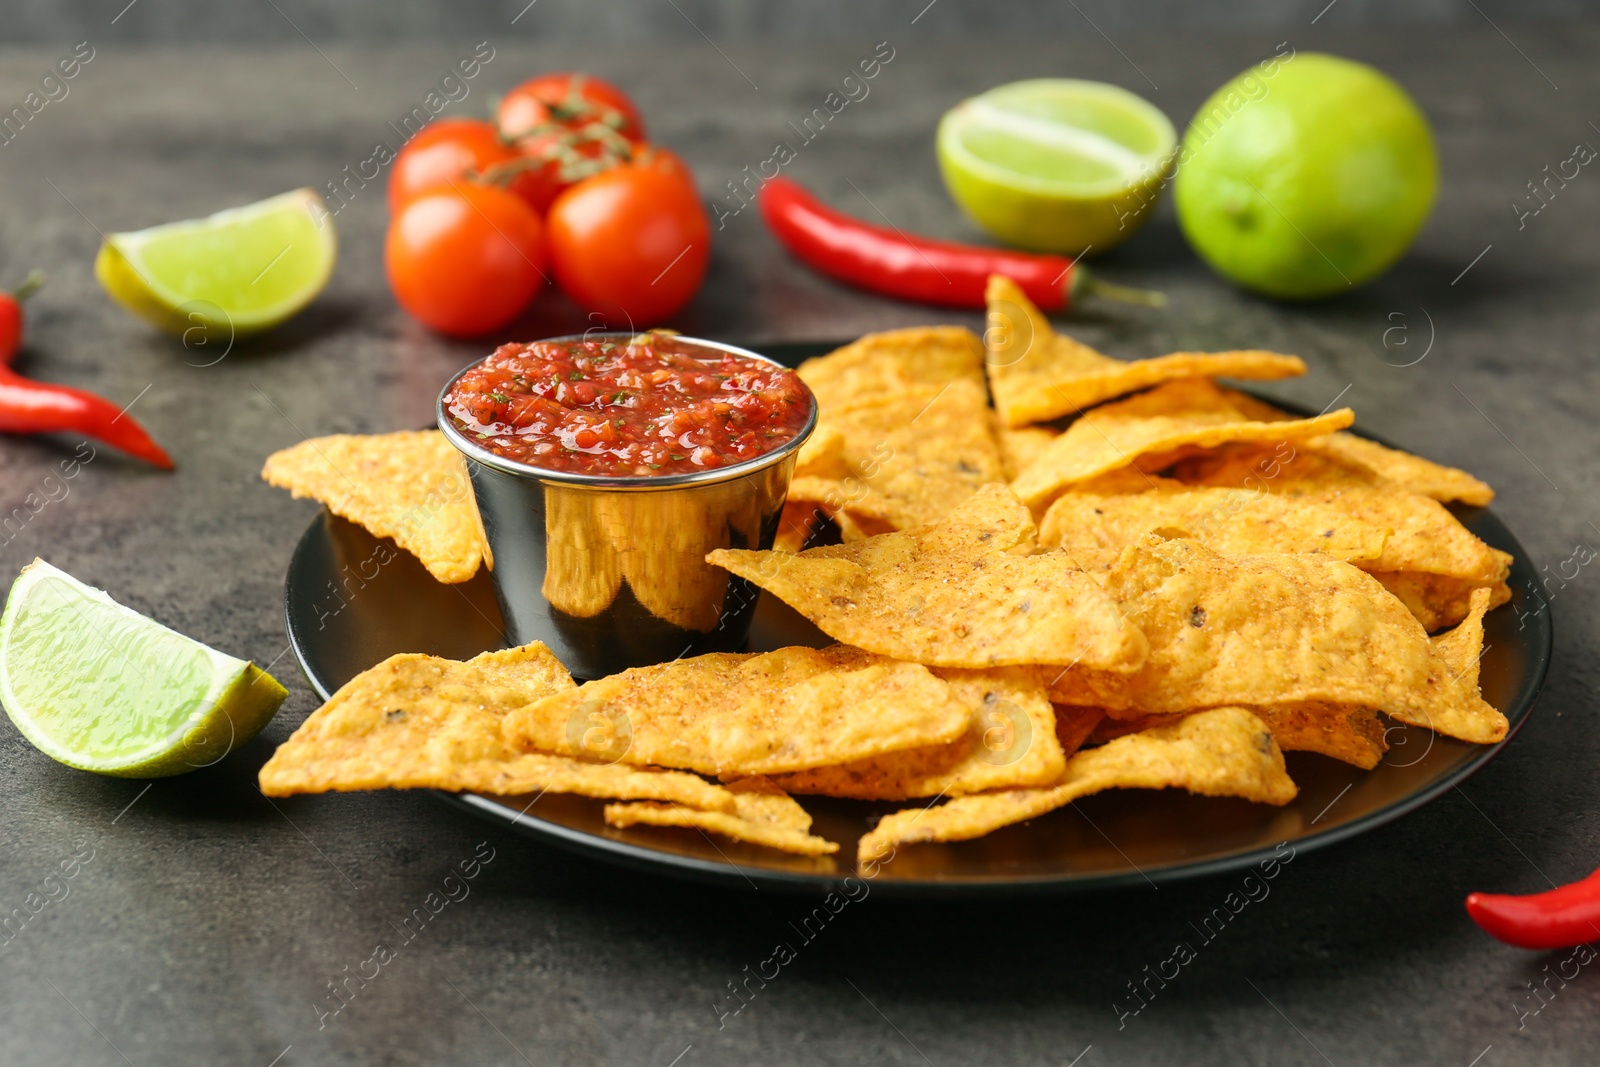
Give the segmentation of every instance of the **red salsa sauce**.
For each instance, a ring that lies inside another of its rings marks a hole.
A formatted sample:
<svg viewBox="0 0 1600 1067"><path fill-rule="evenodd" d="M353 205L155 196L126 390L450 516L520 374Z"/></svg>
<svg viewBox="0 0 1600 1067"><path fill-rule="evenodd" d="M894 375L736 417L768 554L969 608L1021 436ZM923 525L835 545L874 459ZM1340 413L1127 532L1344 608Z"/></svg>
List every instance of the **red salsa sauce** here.
<svg viewBox="0 0 1600 1067"><path fill-rule="evenodd" d="M632 337L506 344L462 375L446 394L446 408L457 429L485 449L501 457L541 469L614 477L645 477L691 473L722 468L764 455L795 439L810 418L814 400L793 370L678 339L672 335L651 333Z"/></svg>

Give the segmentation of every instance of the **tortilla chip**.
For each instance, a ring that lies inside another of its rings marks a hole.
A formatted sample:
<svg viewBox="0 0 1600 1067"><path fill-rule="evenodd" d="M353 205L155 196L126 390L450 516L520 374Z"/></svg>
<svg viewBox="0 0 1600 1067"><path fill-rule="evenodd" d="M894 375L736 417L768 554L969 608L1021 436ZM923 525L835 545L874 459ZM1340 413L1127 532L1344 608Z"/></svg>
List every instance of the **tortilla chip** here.
<svg viewBox="0 0 1600 1067"><path fill-rule="evenodd" d="M1494 491L1490 486L1464 471L1439 464L1349 433L1337 433L1305 442L1308 449L1348 464L1359 466L1388 481L1411 491L1441 501L1455 501L1474 506L1486 506L1494 499Z"/></svg>
<svg viewBox="0 0 1600 1067"><path fill-rule="evenodd" d="M1036 460L1059 434L1054 428L1040 426L1026 426L1018 428L1007 428L999 424L996 415L995 435L1000 451L1004 476L1009 482Z"/></svg>
<svg viewBox="0 0 1600 1067"><path fill-rule="evenodd" d="M1104 707L1115 717L1173 713L1224 705L1266 707L1313 702L1380 709L1399 719L1407 716L1449 724L1499 715L1480 698L1475 685L1462 681L1431 645L1421 625L1374 579L1349 564L1310 555L1221 556L1193 541L1151 539L1127 548L1106 579L1106 589L1145 633L1151 651L1140 671L1117 675L1075 667L1059 673L1049 684L1054 702Z"/></svg>
<svg viewBox="0 0 1600 1067"><path fill-rule="evenodd" d="M1508 720L1497 710L1481 700L1474 705L1448 706L1430 711L1411 708L1384 709L1394 719L1411 725L1426 726L1437 732L1466 741L1483 744L1498 742L1504 738L1509 728ZM1446 667L1452 683L1477 691L1480 660L1484 650L1483 619L1492 602L1492 591L1480 588L1471 594L1471 608L1466 618L1456 629L1431 639L1433 648Z"/></svg>
<svg viewBox="0 0 1600 1067"><path fill-rule="evenodd" d="M839 847L836 843L808 834L812 819L800 805L768 779L759 776L740 779L728 783L727 790L734 795L736 810L733 814L707 811L681 805L649 802L607 805L604 812L607 825L625 827L640 824L657 826L694 828L718 833L735 840L758 844L788 852L813 856L835 853Z"/></svg>
<svg viewBox="0 0 1600 1067"><path fill-rule="evenodd" d="M1388 748L1384 727L1372 709L1311 702L1248 709L1266 723L1279 747L1285 751L1311 751L1366 769L1376 766Z"/></svg>
<svg viewBox="0 0 1600 1067"><path fill-rule="evenodd" d="M1303 492L1288 498L1297 503L1317 501L1342 510L1352 518L1390 529L1382 554L1362 569L1446 575L1488 585L1505 582L1513 557L1488 545L1469 531L1442 503L1424 495L1396 488L1351 487L1330 492Z"/></svg>
<svg viewBox="0 0 1600 1067"><path fill-rule="evenodd" d="M363 526L378 537L391 537L398 546L416 555L435 579L445 583L465 582L474 575L487 552L464 461L438 430L426 430L374 435L335 435L310 439L268 456L261 475L269 484L290 490L294 498L316 498L335 514Z"/></svg>
<svg viewBox="0 0 1600 1067"><path fill-rule="evenodd" d="M1139 715L1133 718L1113 718L1100 708L1084 708L1085 711L1101 717L1084 742L1085 747L1099 746L1118 738L1156 728L1173 725L1185 718L1185 713L1158 715ZM1059 714L1066 711L1069 705L1056 705Z"/></svg>
<svg viewBox="0 0 1600 1067"><path fill-rule="evenodd" d="M869 334L829 354L806 361L796 371L817 397L820 414L825 418L850 405L896 399L909 386L942 387L956 381L967 381L983 389L983 343L969 330L956 326L910 328Z"/></svg>
<svg viewBox="0 0 1600 1067"><path fill-rule="evenodd" d="M1074 492L1064 493L1051 504L1040 525L1040 545L1071 550L1081 547L1119 552L1156 528L1180 529L1212 550L1227 555L1304 552L1352 562L1380 559L1389 533L1385 525L1361 520L1330 500L1257 493L1239 489L1184 489L1108 496Z"/></svg>
<svg viewBox="0 0 1600 1067"><path fill-rule="evenodd" d="M1276 493L1329 492L1350 487L1400 489L1364 468L1350 465L1306 449L1302 440L1268 445L1250 442L1224 444L1203 453L1183 458L1173 465L1169 473L1174 480L1191 487L1242 488L1257 492L1269 491Z"/></svg>
<svg viewBox="0 0 1600 1067"><path fill-rule="evenodd" d="M1494 590L1494 607L1510 599L1506 578L1512 558L1475 537L1438 501L1394 487L1358 485L1337 489L1278 488L1269 482L1256 489L1174 489L1163 483L1157 491L1107 496L1072 491L1056 499L1041 522L1040 544L1061 546L1089 570L1106 561L1106 556L1158 528L1177 530L1223 554L1311 552L1351 562L1374 576L1403 601L1429 632L1458 624L1467 614L1472 589L1485 586Z"/></svg>
<svg viewBox="0 0 1600 1067"><path fill-rule="evenodd" d="M1140 493L1156 490L1181 490L1185 488L1184 484L1160 474L1147 472L1133 466L1117 469L1073 485L1071 492L1110 496Z"/></svg>
<svg viewBox="0 0 1600 1067"><path fill-rule="evenodd" d="M1027 510L1004 485L989 485L943 521L914 531L887 534L848 544L815 548L796 555L769 552L717 551L707 558L781 598L835 639L898 659L938 666L976 668L1024 664L1091 664L1106 670L1133 670L1143 661L1144 639L1093 579L1062 553L1031 554L1036 547L1035 527Z"/></svg>
<svg viewBox="0 0 1600 1067"><path fill-rule="evenodd" d="M1481 657L1486 650L1484 646L1483 620L1486 613L1497 606L1493 590L1481 588L1471 592L1469 611L1462 624L1448 633L1431 638L1434 648L1463 682L1474 686L1478 685Z"/></svg>
<svg viewBox="0 0 1600 1067"><path fill-rule="evenodd" d="M894 526L889 523L848 511L840 511L832 519L841 531L841 541L847 543L857 541L887 533L895 532Z"/></svg>
<svg viewBox="0 0 1600 1067"><path fill-rule="evenodd" d="M1189 484L1240 485L1253 474L1269 479L1276 485L1312 485L1326 489L1344 485L1367 485L1401 489L1443 502L1459 502L1474 506L1487 506L1494 498L1493 488L1465 471L1435 463L1345 431L1300 441L1298 460L1293 450L1273 464L1258 446L1233 446L1230 451L1184 463L1177 475ZM1293 420L1297 417L1241 392L1227 390L1228 401L1249 418L1264 422Z"/></svg>
<svg viewBox="0 0 1600 1067"><path fill-rule="evenodd" d="M535 643L520 648L482 654L464 663L417 654L395 655L349 681L302 724L259 771L260 788L269 796L392 788L426 788L508 795L547 791L607 798L664 800L710 810L734 810L733 797L725 790L692 775L587 762L558 756L521 754L509 748L502 738L502 719L509 710L547 695L574 689L570 676L544 645Z"/></svg>
<svg viewBox="0 0 1600 1067"><path fill-rule="evenodd" d="M815 504L839 524L845 538L917 526L940 518L984 483L1003 480L1002 460L989 423L982 364L982 345L974 334L957 326L900 330L869 335L830 354L805 362L798 372L819 400L819 423L812 442L802 452L789 498Z"/></svg>
<svg viewBox="0 0 1600 1067"><path fill-rule="evenodd" d="M1223 707L1190 715L1172 726L1158 727L1079 752L1069 759L1061 783L1047 788L1017 789L959 797L937 807L901 810L886 817L858 843L860 862L881 861L903 843L966 840L1050 812L1082 796L1112 788L1181 788L1206 796L1234 796L1279 806L1293 799L1298 791L1286 772L1283 756L1263 721L1243 708Z"/></svg>
<svg viewBox="0 0 1600 1067"><path fill-rule="evenodd" d="M845 437L837 428L820 424L798 450L793 474L794 478L809 477L840 478L848 475L849 469L844 459Z"/></svg>
<svg viewBox="0 0 1600 1067"><path fill-rule="evenodd" d="M985 362L991 390L1002 425L1016 427L1074 414L1106 400L1177 379L1218 376L1251 379L1276 379L1305 374L1305 363L1297 357L1262 351L1236 351L1207 354L1186 352L1130 362L1110 358L1067 336L1056 333L1050 323L1014 282L1000 275L990 275L986 295L988 305Z"/></svg>
<svg viewBox="0 0 1600 1067"><path fill-rule="evenodd" d="M1063 488L1130 465L1146 471L1160 470L1196 450L1236 441L1281 442L1322 435L1352 424L1354 415L1348 408L1309 419L1275 422L1245 420L1216 385L1207 379L1185 379L1167 383L1138 396L1099 407L1080 417L1011 483L1016 493L1031 506L1042 505Z"/></svg>
<svg viewBox="0 0 1600 1067"><path fill-rule="evenodd" d="M1070 756L1089 743L1100 724L1107 720L1103 709L1061 705L1053 707L1056 723L1057 739L1065 756Z"/></svg>
<svg viewBox="0 0 1600 1067"><path fill-rule="evenodd" d="M1458 625L1468 617L1475 593L1481 590L1490 597L1489 608L1499 607L1511 600L1510 586L1504 580L1488 583L1448 575L1370 570L1373 577L1401 601L1430 633Z"/></svg>
<svg viewBox="0 0 1600 1067"><path fill-rule="evenodd" d="M1029 672L1009 667L985 671L940 670L960 701L970 710L971 724L966 734L952 744L912 749L835 766L821 767L777 778L777 784L789 792L875 800L899 800L938 795L961 795L990 789L1047 784L1058 779L1064 768L1064 757L1057 738L1056 720L1041 683Z"/></svg>
<svg viewBox="0 0 1600 1067"><path fill-rule="evenodd" d="M1282 751L1314 751L1368 770L1375 765L1387 749L1383 727L1372 710L1320 703L1244 708L1265 722ZM1181 714L1141 715L1134 719L1102 718L1085 743L1091 745L1103 744L1120 737L1174 724L1186 717ZM1101 709L1084 709L1102 715Z"/></svg>
<svg viewBox="0 0 1600 1067"><path fill-rule="evenodd" d="M586 724L605 725L618 743L606 752L625 762L687 769L722 776L783 773L856 760L909 748L950 743L966 732L971 715L947 684L923 666L886 659L858 649L836 646L820 650L794 646L763 654L711 654L626 671L529 704L505 715L505 737L518 749L583 756Z"/></svg>
<svg viewBox="0 0 1600 1067"><path fill-rule="evenodd" d="M982 384L962 379L941 386L910 384L891 396L822 410L823 424L844 436L843 457L849 469L819 501L831 516L846 512L856 519L873 521L894 529L906 529L938 520L986 483L1004 481L999 449L991 432L987 404Z"/></svg>
<svg viewBox="0 0 1600 1067"><path fill-rule="evenodd" d="M787 500L781 514L773 545L774 550L795 553L802 551L825 519L815 503L791 498Z"/></svg>

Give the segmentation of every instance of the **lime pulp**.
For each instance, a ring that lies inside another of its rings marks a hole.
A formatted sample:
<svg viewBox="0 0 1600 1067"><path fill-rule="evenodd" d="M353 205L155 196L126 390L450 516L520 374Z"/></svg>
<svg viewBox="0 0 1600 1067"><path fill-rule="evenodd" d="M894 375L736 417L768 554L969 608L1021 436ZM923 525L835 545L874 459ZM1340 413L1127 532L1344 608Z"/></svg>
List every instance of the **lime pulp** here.
<svg viewBox="0 0 1600 1067"><path fill-rule="evenodd" d="M1177 136L1167 116L1134 93L1103 83L1070 79L1036 79L1004 85L962 102L943 116L937 136L937 150L943 178L953 198L973 220L1010 245L1074 255L1111 248L1136 232L1155 203L1174 152Z"/></svg>

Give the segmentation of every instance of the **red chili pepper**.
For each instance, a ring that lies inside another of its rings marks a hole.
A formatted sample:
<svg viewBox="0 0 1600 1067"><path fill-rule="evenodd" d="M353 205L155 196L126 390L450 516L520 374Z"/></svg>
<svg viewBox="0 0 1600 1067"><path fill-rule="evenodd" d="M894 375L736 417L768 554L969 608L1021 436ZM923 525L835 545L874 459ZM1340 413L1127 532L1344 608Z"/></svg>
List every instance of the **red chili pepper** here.
<svg viewBox="0 0 1600 1067"><path fill-rule="evenodd" d="M1155 307L1165 303L1162 294L1108 284L1092 277L1081 265L1064 257L979 247L906 235L897 229L868 224L827 207L796 182L780 176L767 181L758 192L758 206L770 229L792 254L820 272L870 291L905 300L946 306L980 309L985 308L985 288L990 274L1000 274L1013 279L1033 302L1045 311L1065 311L1078 297L1091 294Z"/></svg>
<svg viewBox="0 0 1600 1067"><path fill-rule="evenodd" d="M165 470L174 468L169 456L133 418L107 400L76 388L27 380L9 367L22 339L23 323L20 303L43 283L42 275L34 271L14 293L0 293L0 432L29 433L67 431L81 433L113 446Z"/></svg>
<svg viewBox="0 0 1600 1067"><path fill-rule="evenodd" d="M85 434L163 469L173 469L174 464L169 456L134 419L109 401L88 392L60 385L37 382L24 378L8 368L0 368L0 432L27 433L67 431Z"/></svg>
<svg viewBox="0 0 1600 1067"><path fill-rule="evenodd" d="M1600 939L1600 869L1582 880L1542 893L1524 896L1472 893L1465 898L1468 915L1484 930L1503 942L1523 948L1543 950L1568 947Z"/></svg>
<svg viewBox="0 0 1600 1067"><path fill-rule="evenodd" d="M0 366L9 366L21 344L23 333L22 303L43 284L44 276L40 271L32 271L16 290L8 293L0 291Z"/></svg>

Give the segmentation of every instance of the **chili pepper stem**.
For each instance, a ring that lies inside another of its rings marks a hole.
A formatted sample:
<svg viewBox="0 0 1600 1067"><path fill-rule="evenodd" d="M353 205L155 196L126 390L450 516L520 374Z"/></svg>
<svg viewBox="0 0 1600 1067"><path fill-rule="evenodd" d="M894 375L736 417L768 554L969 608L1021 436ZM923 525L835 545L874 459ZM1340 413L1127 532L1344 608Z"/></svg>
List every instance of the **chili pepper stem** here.
<svg viewBox="0 0 1600 1067"><path fill-rule="evenodd" d="M39 270L32 270L18 287L10 293L11 297L19 302L26 300L45 283L45 274Z"/></svg>
<svg viewBox="0 0 1600 1067"><path fill-rule="evenodd" d="M1163 307L1167 303L1165 294L1157 291L1119 285L1104 281L1094 276L1081 266L1077 266L1073 269L1068 288L1069 305L1084 296L1094 296L1113 301L1149 307Z"/></svg>

